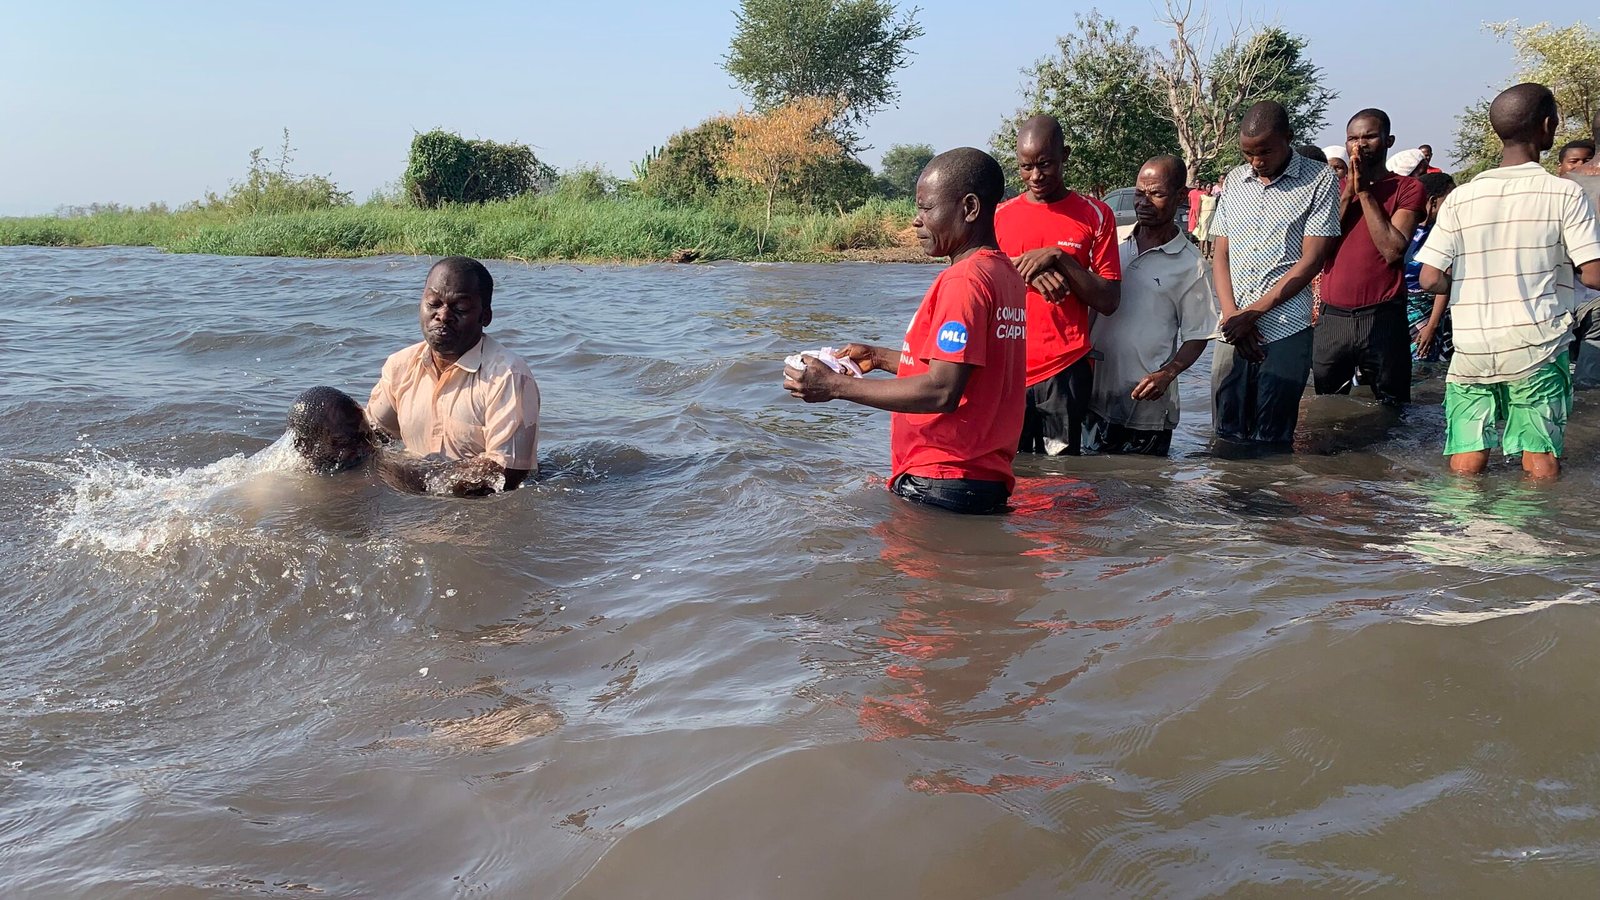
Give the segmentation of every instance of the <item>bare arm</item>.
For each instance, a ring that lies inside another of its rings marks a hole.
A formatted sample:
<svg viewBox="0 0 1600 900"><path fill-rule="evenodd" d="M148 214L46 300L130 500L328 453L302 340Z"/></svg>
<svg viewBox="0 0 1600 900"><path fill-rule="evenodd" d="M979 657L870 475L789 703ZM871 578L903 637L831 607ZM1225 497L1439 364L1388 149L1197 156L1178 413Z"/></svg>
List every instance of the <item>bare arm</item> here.
<svg viewBox="0 0 1600 900"><path fill-rule="evenodd" d="M840 350L840 356L851 359L860 367L863 373L880 370L894 374L898 373L900 353L888 348L858 343L849 343Z"/></svg>
<svg viewBox="0 0 1600 900"><path fill-rule="evenodd" d="M1594 290L1600 290L1600 260L1595 260L1576 267L1581 282L1586 286Z"/></svg>
<svg viewBox="0 0 1600 900"><path fill-rule="evenodd" d="M840 399L892 412L922 414L947 413L956 410L974 365L931 360L928 373L913 377L889 379L861 379L834 372L818 360L807 358L805 370L786 368L784 386L792 395L811 403Z"/></svg>
<svg viewBox="0 0 1600 900"><path fill-rule="evenodd" d="M1385 261L1391 265L1403 260L1409 245L1409 237L1417 227L1418 213L1412 210L1398 209L1392 218L1385 214L1381 205L1369 191L1360 194L1360 202L1364 219L1373 243Z"/></svg>
<svg viewBox="0 0 1600 900"><path fill-rule="evenodd" d="M1062 254L1058 258L1055 267L1061 274L1073 294L1090 308L1103 315L1113 315L1120 305L1120 281L1103 278L1085 268L1070 255Z"/></svg>
<svg viewBox="0 0 1600 900"><path fill-rule="evenodd" d="M441 493L460 497L485 496L500 491L515 490L528 476L531 470L509 470L490 460L481 458L458 460L435 460L416 457L399 452L380 452L376 463L378 475L384 482L397 489L420 494Z"/></svg>
<svg viewBox="0 0 1600 900"><path fill-rule="evenodd" d="M1140 401L1160 399L1174 380L1195 363L1208 345L1209 341L1202 339L1184 341L1171 360L1156 371L1149 374L1137 384L1131 393L1132 399Z"/></svg>
<svg viewBox="0 0 1600 900"><path fill-rule="evenodd" d="M1419 270L1418 281L1423 290L1438 295L1448 295L1451 288L1451 279L1449 274L1430 265L1423 264Z"/></svg>

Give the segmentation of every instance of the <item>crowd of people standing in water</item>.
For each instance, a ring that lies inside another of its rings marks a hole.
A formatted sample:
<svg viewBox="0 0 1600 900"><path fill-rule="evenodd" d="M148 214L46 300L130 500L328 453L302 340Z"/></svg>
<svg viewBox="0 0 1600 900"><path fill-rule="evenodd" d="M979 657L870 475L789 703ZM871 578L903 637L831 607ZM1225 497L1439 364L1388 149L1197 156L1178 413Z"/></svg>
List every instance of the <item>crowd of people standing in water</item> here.
<svg viewBox="0 0 1600 900"><path fill-rule="evenodd" d="M1369 391L1377 402L1398 408L1410 403L1414 360L1447 361L1444 453L1455 473L1480 474L1497 446L1535 478L1557 477L1572 396L1574 356L1592 366L1600 348L1580 352L1591 330L1600 331L1600 229L1594 208L1600 185L1592 141L1571 142L1560 150L1561 176L1551 175L1538 162L1552 148L1560 120L1552 92L1529 82L1500 93L1489 112L1504 149L1501 165L1460 186L1431 165L1431 147L1390 154L1395 142L1389 115L1370 107L1349 118L1344 147L1296 147L1285 108L1271 100L1251 106L1239 124L1240 164L1214 189L1193 190L1182 159L1157 155L1135 172L1137 225L1123 238L1107 204L1066 188L1062 174L1068 151L1059 123L1048 115L1031 117L1019 127L1015 162L1026 191L1008 201L1001 165L984 151L963 147L935 156L918 178L913 225L925 254L951 260L928 289L899 348L855 343L784 366L784 389L807 402L845 400L892 412L890 490L907 499L967 514L1006 510L1016 454L1074 455L1086 452L1166 455L1180 417L1174 382L1212 345L1213 428L1219 441L1275 450L1290 446L1308 380L1318 395ZM478 261L450 256L430 269L419 310L423 340L390 356L364 410L340 393L318 387L299 398L289 420L296 448L323 472L349 467L378 439L399 439L409 452L378 467L394 484L470 495L514 488L537 471L539 389L526 362L483 332L492 317L493 278ZM1183 208L1191 212L1188 234L1177 223Z"/></svg>

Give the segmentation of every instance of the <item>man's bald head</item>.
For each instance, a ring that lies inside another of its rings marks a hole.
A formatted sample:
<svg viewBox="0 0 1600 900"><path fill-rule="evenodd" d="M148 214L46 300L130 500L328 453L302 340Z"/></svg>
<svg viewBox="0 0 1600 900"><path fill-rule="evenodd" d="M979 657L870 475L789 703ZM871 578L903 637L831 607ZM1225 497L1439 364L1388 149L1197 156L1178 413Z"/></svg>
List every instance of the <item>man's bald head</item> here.
<svg viewBox="0 0 1600 900"><path fill-rule="evenodd" d="M956 199L972 194L977 197L985 210L991 213L1003 198L1005 190L1005 176L998 162L984 151L968 146L947 151L934 157L924 169L921 178L930 186L936 187L941 196Z"/></svg>
<svg viewBox="0 0 1600 900"><path fill-rule="evenodd" d="M1252 105L1245 113L1240 122L1240 136L1247 138L1257 138L1271 136L1280 137L1287 141L1292 138L1292 130L1287 111L1280 102L1265 100Z"/></svg>
<svg viewBox="0 0 1600 900"><path fill-rule="evenodd" d="M1058 120L1051 115L1041 114L1028 118L1019 126L1017 134L1017 143L1019 150L1024 147L1040 150L1065 148L1064 133Z"/></svg>
<svg viewBox="0 0 1600 900"><path fill-rule="evenodd" d="M447 275L456 288L470 292L479 299L485 309L491 305L494 284L492 276L484 265L476 259L463 256L449 256L436 261L428 272L430 282L436 274Z"/></svg>
<svg viewBox="0 0 1600 900"><path fill-rule="evenodd" d="M1187 183L1187 169L1183 160L1175 155L1165 154L1153 157L1144 163L1138 174L1155 173L1172 192L1181 194Z"/></svg>
<svg viewBox="0 0 1600 900"><path fill-rule="evenodd" d="M1525 82L1502 91L1491 103L1489 113L1491 126L1503 142L1539 141L1549 124L1558 117L1558 109L1553 93L1542 84Z"/></svg>

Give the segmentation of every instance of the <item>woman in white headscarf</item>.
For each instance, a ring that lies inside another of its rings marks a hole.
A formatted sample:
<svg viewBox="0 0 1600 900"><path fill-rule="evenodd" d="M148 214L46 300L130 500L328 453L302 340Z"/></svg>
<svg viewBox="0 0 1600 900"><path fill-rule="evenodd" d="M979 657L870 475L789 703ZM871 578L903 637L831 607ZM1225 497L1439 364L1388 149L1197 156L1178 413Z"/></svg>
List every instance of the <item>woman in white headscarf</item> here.
<svg viewBox="0 0 1600 900"><path fill-rule="evenodd" d="M1321 149L1327 158L1327 163L1335 172L1341 180L1348 176L1348 157L1345 145L1331 145Z"/></svg>
<svg viewBox="0 0 1600 900"><path fill-rule="evenodd" d="M1426 169L1427 155L1419 148L1413 148L1389 155L1386 166L1389 171L1397 175L1413 177L1420 175Z"/></svg>

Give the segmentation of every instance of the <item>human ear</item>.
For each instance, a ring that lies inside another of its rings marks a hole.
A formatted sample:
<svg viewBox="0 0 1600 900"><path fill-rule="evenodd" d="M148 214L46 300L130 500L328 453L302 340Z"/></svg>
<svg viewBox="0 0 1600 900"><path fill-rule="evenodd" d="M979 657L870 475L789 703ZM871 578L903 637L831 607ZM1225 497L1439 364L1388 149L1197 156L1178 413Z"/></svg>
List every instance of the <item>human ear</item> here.
<svg viewBox="0 0 1600 900"><path fill-rule="evenodd" d="M962 198L962 205L963 221L970 223L976 222L982 210L982 202L975 194L969 193Z"/></svg>

